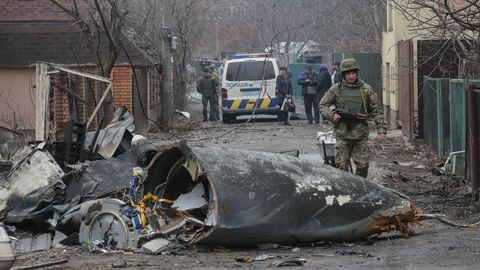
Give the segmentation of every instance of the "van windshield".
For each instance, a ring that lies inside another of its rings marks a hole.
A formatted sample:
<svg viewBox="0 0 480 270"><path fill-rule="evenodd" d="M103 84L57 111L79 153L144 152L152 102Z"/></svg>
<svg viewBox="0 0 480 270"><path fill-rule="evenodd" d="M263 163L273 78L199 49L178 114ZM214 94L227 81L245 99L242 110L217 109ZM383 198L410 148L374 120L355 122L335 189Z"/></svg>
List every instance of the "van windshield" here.
<svg viewBox="0 0 480 270"><path fill-rule="evenodd" d="M254 62L235 62L229 63L226 76L226 81L243 81L262 80L262 79L266 80L275 79L275 74L273 65L271 61L256 61ZM264 73L266 75L262 78Z"/></svg>

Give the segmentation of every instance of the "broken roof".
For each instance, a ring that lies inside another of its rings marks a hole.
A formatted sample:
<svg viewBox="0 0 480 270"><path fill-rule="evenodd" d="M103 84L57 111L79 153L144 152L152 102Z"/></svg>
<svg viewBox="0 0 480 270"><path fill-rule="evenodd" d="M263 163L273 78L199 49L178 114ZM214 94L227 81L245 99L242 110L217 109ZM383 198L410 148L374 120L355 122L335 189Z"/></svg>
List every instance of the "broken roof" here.
<svg viewBox="0 0 480 270"><path fill-rule="evenodd" d="M96 53L87 47L88 41L92 42L93 47L97 49L97 43L100 42L99 53L103 64L109 55L109 44L108 39L105 33L99 33L89 34L80 32L77 27L69 25L53 23L39 24L16 24L0 25L0 67L26 67L40 61L57 63L71 65L83 65L90 64L97 65L98 61ZM155 64L152 60L143 54L144 53L123 36L122 42L134 66L145 66ZM122 50L119 54L115 65L131 65L126 55Z"/></svg>

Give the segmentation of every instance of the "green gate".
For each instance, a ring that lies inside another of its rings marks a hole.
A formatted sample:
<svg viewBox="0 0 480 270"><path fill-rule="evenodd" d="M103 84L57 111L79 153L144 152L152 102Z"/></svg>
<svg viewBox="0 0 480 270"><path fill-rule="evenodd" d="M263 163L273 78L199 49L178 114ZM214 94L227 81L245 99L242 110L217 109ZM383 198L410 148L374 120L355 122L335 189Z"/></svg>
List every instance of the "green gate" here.
<svg viewBox="0 0 480 270"><path fill-rule="evenodd" d="M429 78L424 80L423 88L420 95L423 95L423 116L424 140L425 143L435 148L441 157L447 157L451 152L464 151L466 147L467 121L467 109L466 100L468 84L480 85L480 80L446 79L435 79ZM457 172L463 172L465 161L465 153L457 156Z"/></svg>

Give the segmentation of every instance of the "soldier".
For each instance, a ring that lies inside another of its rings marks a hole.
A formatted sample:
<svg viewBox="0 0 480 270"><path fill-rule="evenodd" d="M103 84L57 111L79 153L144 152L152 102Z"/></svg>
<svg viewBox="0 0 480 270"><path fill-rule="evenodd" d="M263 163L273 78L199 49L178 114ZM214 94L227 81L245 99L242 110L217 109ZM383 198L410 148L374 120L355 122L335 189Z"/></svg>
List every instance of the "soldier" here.
<svg viewBox="0 0 480 270"><path fill-rule="evenodd" d="M215 95L215 101L214 101L216 104L218 109L219 103L219 91L218 87L221 83L221 78L217 71L216 71L217 69L215 64L211 64L209 67L210 73L213 79L214 79L218 82ZM217 108L216 114L214 118L217 120L221 119L220 118L219 111Z"/></svg>
<svg viewBox="0 0 480 270"><path fill-rule="evenodd" d="M380 141L386 140L386 126L383 119L383 111L371 86L362 81L358 76L359 66L355 59L350 58L344 60L341 64L342 81L333 85L325 94L320 103L320 109L322 114L328 119L333 122L334 131L336 139L336 152L335 161L338 168L348 171L348 167L351 157L357 166L356 174L363 177L367 177L369 165L368 138L369 130L367 121L369 118L374 121L377 127Z"/></svg>
<svg viewBox="0 0 480 270"><path fill-rule="evenodd" d="M212 76L208 67L204 67L202 70L202 77L198 80L197 85L197 91L202 94L203 114L203 122L207 121L208 117L207 110L208 103L210 107L210 116L209 121L218 121L218 105L217 92L216 90L219 84L218 80Z"/></svg>

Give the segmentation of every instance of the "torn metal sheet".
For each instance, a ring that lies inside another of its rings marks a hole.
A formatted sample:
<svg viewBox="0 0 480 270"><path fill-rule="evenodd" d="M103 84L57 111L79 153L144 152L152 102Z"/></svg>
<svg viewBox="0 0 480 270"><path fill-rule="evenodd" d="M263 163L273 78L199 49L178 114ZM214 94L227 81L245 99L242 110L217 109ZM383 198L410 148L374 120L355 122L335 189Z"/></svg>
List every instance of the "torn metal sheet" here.
<svg viewBox="0 0 480 270"><path fill-rule="evenodd" d="M208 214L203 218L206 228L197 234L192 243L232 246L251 246L262 243L294 244L326 240L337 241L349 241L361 239L374 234L393 229L401 229L403 224L417 219L417 212L408 200L389 189L368 180L323 164L304 159L273 153L238 150L216 147L183 146L174 147L158 155L152 162L150 170L156 171L157 178L150 178L145 181L145 189L149 192L156 182L156 194L163 191L162 198L176 200L182 194L187 192L194 186L196 181L207 183ZM174 164L185 158L198 161L200 177L192 179L186 168L179 170ZM160 167L165 172L159 173Z"/></svg>
<svg viewBox="0 0 480 270"><path fill-rule="evenodd" d="M10 197L15 198L24 198L25 196L42 188L49 187L60 181L64 173L60 166L55 161L53 157L48 152L36 149L29 151L23 151L13 160L14 166L9 173L6 192L0 193L0 211L6 210L7 205L7 201Z"/></svg>
<svg viewBox="0 0 480 270"><path fill-rule="evenodd" d="M208 204L208 201L204 198L205 194L205 190L204 189L203 184L200 183L195 186L191 192L185 194L181 194L175 202L173 203L172 208L176 209L179 211L184 211L193 209L200 208Z"/></svg>
<svg viewBox="0 0 480 270"><path fill-rule="evenodd" d="M113 128L104 129L100 130L93 149L97 149L94 151L99 154L105 158L110 158L118 155L127 151L131 148L131 141L133 137L131 133L124 127L111 127ZM95 132L88 132L86 136L84 147L89 148L93 142Z"/></svg>
<svg viewBox="0 0 480 270"><path fill-rule="evenodd" d="M129 132L133 133L137 130L136 129L134 122L134 118L133 114L129 112L126 106L121 106L115 111L113 115L113 118L110 122L106 127L108 130L108 128L117 127L122 127L126 128Z"/></svg>
<svg viewBox="0 0 480 270"><path fill-rule="evenodd" d="M22 237L17 239L12 242L12 246L15 254L25 254L34 252L39 251L48 250L52 247L51 233L42 234L37 236L27 237Z"/></svg>
<svg viewBox="0 0 480 270"><path fill-rule="evenodd" d="M131 168L136 165L116 158L111 158L107 160L99 160L83 163L80 169L70 172L64 179L68 186L66 190L66 195L65 200L68 202L78 195L85 201L100 198L110 193L128 188L131 178Z"/></svg>
<svg viewBox="0 0 480 270"><path fill-rule="evenodd" d="M141 135L134 135L132 139L131 146L130 150L122 154L117 157L118 158L125 161L129 161L136 164L141 167L145 167L149 165L151 161L155 156L158 152L158 149L149 141Z"/></svg>
<svg viewBox="0 0 480 270"><path fill-rule="evenodd" d="M16 194L13 194L9 197L7 205L11 208L3 220L6 224L10 224L33 230L42 230L48 228L49 225L46 221L51 218L54 212L54 205L63 201L64 196L65 184L61 181L54 182L54 184L39 188L24 196L18 198Z"/></svg>

